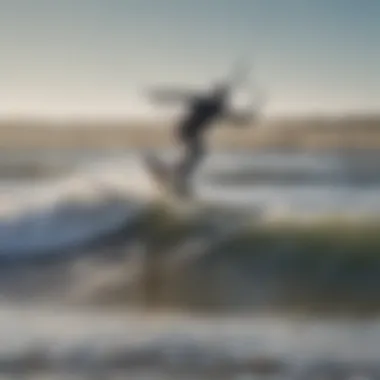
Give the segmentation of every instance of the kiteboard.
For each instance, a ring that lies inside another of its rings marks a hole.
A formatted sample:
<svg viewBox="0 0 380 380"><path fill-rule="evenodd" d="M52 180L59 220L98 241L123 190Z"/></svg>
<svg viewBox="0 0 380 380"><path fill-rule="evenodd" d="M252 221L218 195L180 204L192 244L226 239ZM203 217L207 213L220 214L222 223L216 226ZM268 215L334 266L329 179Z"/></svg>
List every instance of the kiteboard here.
<svg viewBox="0 0 380 380"><path fill-rule="evenodd" d="M162 159L153 154L148 154L144 156L144 164L151 178L163 196L182 201L190 199L190 194L186 192L180 190L178 179L175 174L174 166L164 162Z"/></svg>

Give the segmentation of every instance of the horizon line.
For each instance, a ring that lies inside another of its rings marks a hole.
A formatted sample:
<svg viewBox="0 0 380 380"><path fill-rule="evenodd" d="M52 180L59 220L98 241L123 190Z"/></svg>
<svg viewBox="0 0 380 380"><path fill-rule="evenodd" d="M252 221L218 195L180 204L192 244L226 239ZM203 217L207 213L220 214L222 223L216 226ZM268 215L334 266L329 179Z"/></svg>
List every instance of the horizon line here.
<svg viewBox="0 0 380 380"><path fill-rule="evenodd" d="M142 116L122 114L109 115L101 114L66 114L62 115L43 113L24 113L20 114L0 114L0 123L17 121L22 122L55 122L59 123L66 122L117 122L136 123L147 122L151 123L158 122L169 122L176 121L178 118L171 116ZM287 119L303 119L307 118L314 119L334 119L357 118L380 118L380 108L379 110L363 111L324 111L286 112L267 115L263 116L261 120L273 121Z"/></svg>

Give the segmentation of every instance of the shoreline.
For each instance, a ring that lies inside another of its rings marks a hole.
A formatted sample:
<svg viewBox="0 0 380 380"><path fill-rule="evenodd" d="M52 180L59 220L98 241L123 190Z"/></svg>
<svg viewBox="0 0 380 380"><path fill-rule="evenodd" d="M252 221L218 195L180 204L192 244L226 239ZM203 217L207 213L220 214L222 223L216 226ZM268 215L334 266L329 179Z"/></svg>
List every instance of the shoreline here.
<svg viewBox="0 0 380 380"><path fill-rule="evenodd" d="M380 149L380 117L368 118L362 117L352 118L301 119L272 121L267 121L257 126L235 127L224 124L213 128L207 137L210 149L215 150L235 149L242 150L260 150L265 149L322 151L341 150ZM0 120L0 149L7 149L107 149L164 149L172 147L176 144L173 138L173 122L160 122L156 124L142 121L72 120L67 121L31 120Z"/></svg>

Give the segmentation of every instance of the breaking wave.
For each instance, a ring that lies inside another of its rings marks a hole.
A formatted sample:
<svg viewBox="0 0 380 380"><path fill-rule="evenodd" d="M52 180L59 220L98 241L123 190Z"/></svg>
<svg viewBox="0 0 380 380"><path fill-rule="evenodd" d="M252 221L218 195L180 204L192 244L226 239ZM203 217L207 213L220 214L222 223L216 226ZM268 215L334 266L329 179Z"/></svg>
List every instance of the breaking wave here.
<svg viewBox="0 0 380 380"><path fill-rule="evenodd" d="M2 192L0 199L0 257L24 257L30 255L38 255L71 249L101 238L118 231L134 221L145 210L154 190L149 183L138 177L138 172L134 173L129 172L127 176L123 178L119 172L114 172L108 167L97 168L103 173L100 177L93 173L77 173L67 178L54 181L41 182L37 185L28 183L9 194Z"/></svg>

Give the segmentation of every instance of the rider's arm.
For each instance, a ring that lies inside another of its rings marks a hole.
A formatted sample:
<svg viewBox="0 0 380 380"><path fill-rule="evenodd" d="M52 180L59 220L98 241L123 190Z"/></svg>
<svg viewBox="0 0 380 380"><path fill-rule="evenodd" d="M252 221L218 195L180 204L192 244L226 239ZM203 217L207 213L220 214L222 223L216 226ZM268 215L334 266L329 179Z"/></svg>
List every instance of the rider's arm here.
<svg viewBox="0 0 380 380"><path fill-rule="evenodd" d="M248 109L244 110L237 111L232 109L227 110L226 119L231 123L237 126L253 126L257 124L263 116L263 112L264 108L263 109L265 99L262 93L260 92L252 102Z"/></svg>

